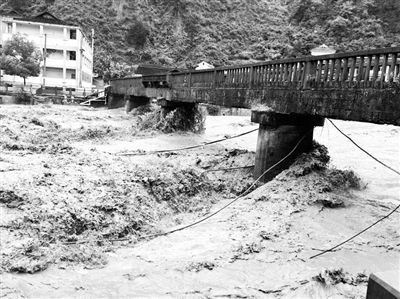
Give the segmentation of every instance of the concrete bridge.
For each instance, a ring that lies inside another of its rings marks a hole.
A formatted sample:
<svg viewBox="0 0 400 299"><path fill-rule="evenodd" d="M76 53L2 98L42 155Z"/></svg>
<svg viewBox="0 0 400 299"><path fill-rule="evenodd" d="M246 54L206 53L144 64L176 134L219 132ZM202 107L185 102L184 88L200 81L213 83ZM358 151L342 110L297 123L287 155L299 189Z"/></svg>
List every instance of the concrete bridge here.
<svg viewBox="0 0 400 299"><path fill-rule="evenodd" d="M400 125L400 46L366 51L261 62L253 64L217 68L205 70L174 72L164 72L157 74L147 74L111 81L111 95L110 104L127 101L133 107L147 103L152 98L157 98L163 107L173 107L203 103L230 107L247 108L252 109L252 121L260 124L256 157L255 176L259 176L266 169L284 156L303 135L307 135L296 152L297 154L310 148L312 144L312 127L323 125L324 118L329 118L387 124ZM276 171L263 179L268 180L280 170Z"/></svg>

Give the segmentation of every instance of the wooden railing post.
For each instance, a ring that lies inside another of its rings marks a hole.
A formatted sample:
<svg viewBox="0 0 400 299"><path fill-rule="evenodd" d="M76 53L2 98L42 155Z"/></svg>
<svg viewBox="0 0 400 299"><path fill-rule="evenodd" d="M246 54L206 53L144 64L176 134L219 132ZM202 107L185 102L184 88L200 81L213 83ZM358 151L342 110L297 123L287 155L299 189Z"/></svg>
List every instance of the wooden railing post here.
<svg viewBox="0 0 400 299"><path fill-rule="evenodd" d="M388 54L384 54L383 57L383 62L381 71L380 82L380 88L383 88L386 74L387 63L388 59Z"/></svg>
<svg viewBox="0 0 400 299"><path fill-rule="evenodd" d="M353 86L352 82L353 84L354 76L355 72L356 64L357 57L352 57L352 62L350 67L349 82L349 86L351 87Z"/></svg>
<svg viewBox="0 0 400 299"><path fill-rule="evenodd" d="M394 53L390 56L392 56L392 59L389 71L389 82L393 82L395 75L395 68L397 60L397 53Z"/></svg>
<svg viewBox="0 0 400 299"><path fill-rule="evenodd" d="M303 73L304 71L302 80L302 88L305 89L307 88L307 82L309 78L311 67L311 62L309 61L307 61L304 68Z"/></svg>
<svg viewBox="0 0 400 299"><path fill-rule="evenodd" d="M375 55L373 64L373 72L371 85L373 88L376 86L377 76L378 78L379 66L379 61L380 55Z"/></svg>
<svg viewBox="0 0 400 299"><path fill-rule="evenodd" d="M350 58L345 58L343 62L343 69L341 78L341 82L344 83L346 82L348 77L348 59ZM346 84L342 84L344 85Z"/></svg>
<svg viewBox="0 0 400 299"><path fill-rule="evenodd" d="M253 85L253 79L254 73L253 75L254 70L254 66L252 66L250 67L249 80L249 89L251 89Z"/></svg>
<svg viewBox="0 0 400 299"><path fill-rule="evenodd" d="M368 87L370 84L370 72L372 57L372 55L368 55L366 59L367 59L366 63L364 81L364 87Z"/></svg>
<svg viewBox="0 0 400 299"><path fill-rule="evenodd" d="M215 69L213 72L213 75L212 88L215 89L217 85L217 72Z"/></svg>

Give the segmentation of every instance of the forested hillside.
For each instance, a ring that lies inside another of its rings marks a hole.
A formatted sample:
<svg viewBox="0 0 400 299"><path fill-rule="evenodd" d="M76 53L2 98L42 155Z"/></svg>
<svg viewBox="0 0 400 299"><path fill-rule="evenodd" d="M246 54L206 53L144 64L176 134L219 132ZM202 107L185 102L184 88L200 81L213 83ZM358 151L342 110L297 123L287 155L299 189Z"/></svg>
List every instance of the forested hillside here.
<svg viewBox="0 0 400 299"><path fill-rule="evenodd" d="M208 0L24 0L2 0L1 10L11 6L27 14L31 14L47 10L64 20L81 25L88 34L93 27L96 33L95 64L98 74L108 73L123 74L130 65L142 62L169 65L180 67L190 67L202 60L218 65L231 64L296 56L307 55L312 47L325 43L339 51L367 49L400 45L400 1L395 0Z"/></svg>

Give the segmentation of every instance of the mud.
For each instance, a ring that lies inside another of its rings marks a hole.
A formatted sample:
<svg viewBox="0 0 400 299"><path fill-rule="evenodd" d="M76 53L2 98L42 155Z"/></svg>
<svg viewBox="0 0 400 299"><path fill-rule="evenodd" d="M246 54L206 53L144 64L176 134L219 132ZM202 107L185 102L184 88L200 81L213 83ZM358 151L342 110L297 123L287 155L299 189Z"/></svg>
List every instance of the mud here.
<svg viewBox="0 0 400 299"><path fill-rule="evenodd" d="M5 204L7 207L8 208L17 208L20 206L24 203L24 199L21 197L17 195L12 191L8 190L9 191L0 190L0 202L1 204Z"/></svg>
<svg viewBox="0 0 400 299"><path fill-rule="evenodd" d="M219 150L212 154L204 155L198 152L183 154L165 154L143 158L145 163L130 163L128 159L98 151L95 147L90 148L89 153L81 151L76 147L81 143L102 144L118 138L135 139L125 128L100 125L71 127L58 124L58 120L48 119L57 115L57 108L37 107L28 109L24 107L23 111L11 110L9 116L4 118L1 125L4 134L0 144L3 149L3 157L14 161L8 164L24 169L25 156L36 162L35 168L40 169L34 176L15 182L0 192L0 202L11 208L18 207L21 211L18 216L5 225L11 235L2 242L3 254L1 266L2 271L30 273L46 269L49 264L56 264L65 267L74 263L83 263L87 267L96 267L106 265L106 253L115 249L114 242L121 239L134 244L140 236L161 232L159 224L164 217L186 213L204 214L223 196L236 194L249 185L251 180L248 172L236 173L236 177L226 183L221 180L214 180L203 174L205 168L227 166L244 159L253 159L255 154L247 151L229 151ZM96 121L96 117L83 116L82 111L68 109L63 111L62 119L70 114L74 122L81 120ZM16 155L21 155L21 159L13 159ZM126 118L127 122L133 122L132 118ZM29 111L29 118L25 115Z"/></svg>
<svg viewBox="0 0 400 299"><path fill-rule="evenodd" d="M320 283L325 286L331 286L339 284L348 284L355 285L364 284L368 282L368 278L365 274L361 273L359 273L355 276L350 275L350 274L345 272L341 267L340 269L336 269L330 270L327 269L312 278L314 280Z"/></svg>
<svg viewBox="0 0 400 299"><path fill-rule="evenodd" d="M327 150L318 146L314 152L301 156L293 166L268 183L202 224L167 236L137 242L138 237L149 233L166 231L199 219L230 201L253 181L251 169L207 172L212 169L253 165L257 134L181 153L122 157L115 153L139 150L148 151L192 145L254 129L247 118L217 117L207 119L205 136L179 132L167 135L152 131L138 132L135 117L117 109L113 111L51 106L1 106L0 130L5 133L0 136L0 190L24 199L17 208L8 208L6 203L0 204L2 269L0 289L2 295L14 298L118 297L173 298L365 298L366 278L371 272L391 269L399 255L398 217L389 218L378 229L369 231L336 251L310 261L310 256L337 243L386 214L393 204L371 198L369 177L362 172L332 167ZM36 117L44 126L31 123ZM29 275L14 272L34 273Z"/></svg>

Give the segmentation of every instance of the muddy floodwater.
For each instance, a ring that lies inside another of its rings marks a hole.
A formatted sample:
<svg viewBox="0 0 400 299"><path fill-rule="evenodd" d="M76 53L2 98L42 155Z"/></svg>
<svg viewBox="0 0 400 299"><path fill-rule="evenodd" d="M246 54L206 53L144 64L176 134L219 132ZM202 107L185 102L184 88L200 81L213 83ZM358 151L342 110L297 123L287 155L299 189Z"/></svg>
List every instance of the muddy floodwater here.
<svg viewBox="0 0 400 299"><path fill-rule="evenodd" d="M251 170L202 174L204 170L222 167L246 166L253 164L258 132L209 146L174 154L119 156L120 152L139 152L182 147L231 136L257 128L247 116L207 116L204 134L182 133L136 132L132 115L126 115L122 109L109 110L54 106L46 107L0 106L0 193L17 196L13 203L0 203L2 266L0 293L3 298L365 298L368 276L373 272L400 270L400 214L396 213L370 230L336 250L314 259L310 257L337 244L385 215L399 203L400 187L399 177L363 153L326 121L324 127L314 129L314 140L327 147L331 159L327 166L306 157L272 181L258 188L210 219L196 226L169 235L141 240L140 234L160 232L184 225L207 215L232 200L252 183ZM400 169L400 127L334 120L335 124L370 153L396 169ZM361 180L356 188L346 180L351 169ZM17 220L22 216L33 221L25 228L29 235L23 231L24 226ZM52 217L55 229L45 226L46 218ZM22 244L28 240L36 245L27 250ZM125 241L110 242L110 236L117 238L123 236ZM135 198L135 206L125 198ZM74 217L64 218L65 210ZM78 223L76 217L80 218L79 227L69 225Z"/></svg>

